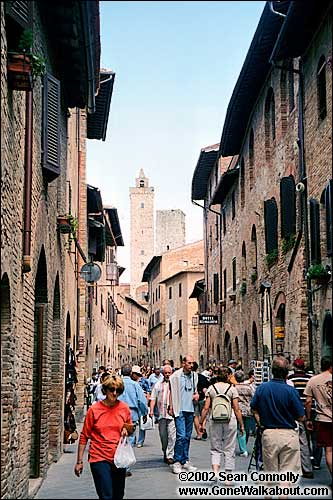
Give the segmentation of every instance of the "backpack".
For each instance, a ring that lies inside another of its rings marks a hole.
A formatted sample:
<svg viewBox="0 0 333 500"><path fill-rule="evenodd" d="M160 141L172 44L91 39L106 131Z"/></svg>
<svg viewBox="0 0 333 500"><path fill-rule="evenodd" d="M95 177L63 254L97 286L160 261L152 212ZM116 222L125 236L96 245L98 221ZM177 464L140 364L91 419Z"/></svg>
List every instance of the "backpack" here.
<svg viewBox="0 0 333 500"><path fill-rule="evenodd" d="M212 406L211 417L213 421L224 423L228 423L230 420L232 412L232 408L231 399L227 393L232 385L230 383L229 386L224 393L218 393L218 392L214 384L213 386L216 394L212 402Z"/></svg>

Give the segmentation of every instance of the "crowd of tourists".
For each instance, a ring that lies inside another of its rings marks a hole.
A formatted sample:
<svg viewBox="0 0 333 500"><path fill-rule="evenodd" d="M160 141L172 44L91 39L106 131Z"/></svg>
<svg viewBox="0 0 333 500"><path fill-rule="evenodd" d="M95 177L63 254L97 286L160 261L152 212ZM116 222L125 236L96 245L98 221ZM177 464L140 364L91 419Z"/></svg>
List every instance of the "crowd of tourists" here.
<svg viewBox="0 0 333 500"><path fill-rule="evenodd" d="M161 367L150 368L126 364L114 372L102 366L87 381L87 413L79 441L78 452L75 474L79 477L83 469L83 458L85 447L90 439L89 461L98 497L104 499L123 498L126 477L133 475L130 465L122 467L115 466L115 455L120 442L126 437L132 448L144 446L146 431L157 425L160 439L164 462L168 464L172 473L177 474L184 470L193 472L198 469L190 462L190 446L192 434L195 440L206 441L209 437L212 469L218 481L220 468L227 473L235 471L235 459L237 448L240 457L247 457L249 435L260 436L263 470L278 472L292 471L306 478L313 478L313 470L319 469L324 449L328 469L332 475L332 360L325 356L321 361L321 373L316 375L306 370L305 361L298 357L290 367L290 361L281 355L274 358L271 367L271 380L258 384L253 369L246 376L241 365L231 358L226 366L210 366L198 374L198 364L190 354L183 357L181 368L174 368L169 360L164 360Z"/></svg>

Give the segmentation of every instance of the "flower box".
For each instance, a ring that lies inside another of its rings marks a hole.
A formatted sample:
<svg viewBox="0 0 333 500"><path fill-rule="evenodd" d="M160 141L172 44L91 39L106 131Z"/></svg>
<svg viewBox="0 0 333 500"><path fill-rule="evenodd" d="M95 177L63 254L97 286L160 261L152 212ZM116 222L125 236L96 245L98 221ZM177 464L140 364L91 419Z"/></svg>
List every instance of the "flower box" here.
<svg viewBox="0 0 333 500"><path fill-rule="evenodd" d="M33 86L32 67L32 56L27 54L22 53L18 53L8 52L7 67L8 83L10 87L14 90L28 91L32 90Z"/></svg>

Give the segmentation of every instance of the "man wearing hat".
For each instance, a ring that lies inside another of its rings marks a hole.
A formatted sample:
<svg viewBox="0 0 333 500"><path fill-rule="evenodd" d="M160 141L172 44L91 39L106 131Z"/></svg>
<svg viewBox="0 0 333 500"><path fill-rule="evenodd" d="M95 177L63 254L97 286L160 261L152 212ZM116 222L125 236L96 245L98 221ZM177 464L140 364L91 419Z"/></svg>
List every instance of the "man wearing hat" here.
<svg viewBox="0 0 333 500"><path fill-rule="evenodd" d="M313 478L313 468L311 460L310 439L309 432L308 434L304 422L299 422L299 437L301 456L301 462L303 477L308 478ZM287 380L291 380L300 397L302 403L305 409L306 396L303 394L308 381L313 376L305 371L305 361L301 358L296 358L293 363L294 372L289 375ZM317 456L314 460L314 464L317 469L317 460L320 465L322 450L319 450L320 455L318 457L318 451L316 451ZM315 452L316 447L313 441L314 435L311 436L312 440L313 449ZM312 411L315 411L314 406Z"/></svg>
<svg viewBox="0 0 333 500"><path fill-rule="evenodd" d="M148 403L150 392L150 388L148 380L144 377L143 376L141 372L141 368L137 365L133 365L132 367L131 378L136 382L138 382L142 389L145 395ZM143 445L145 440L146 431L145 430L141 428L140 423L139 425L139 434L136 446L140 449Z"/></svg>

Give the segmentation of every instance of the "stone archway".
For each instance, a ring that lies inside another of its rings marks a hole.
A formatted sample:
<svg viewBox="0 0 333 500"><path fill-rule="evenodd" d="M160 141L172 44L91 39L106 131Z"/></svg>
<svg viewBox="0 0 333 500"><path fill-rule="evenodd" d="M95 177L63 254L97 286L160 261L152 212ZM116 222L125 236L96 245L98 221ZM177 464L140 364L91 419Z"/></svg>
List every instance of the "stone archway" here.
<svg viewBox="0 0 333 500"><path fill-rule="evenodd" d="M227 359L227 360L232 359L232 348L230 336L230 335L228 331L225 333L224 346L224 353Z"/></svg>
<svg viewBox="0 0 333 500"><path fill-rule="evenodd" d="M257 327L255 322L253 322L252 329L252 349L253 359L255 360L259 360L259 345L258 338Z"/></svg>

